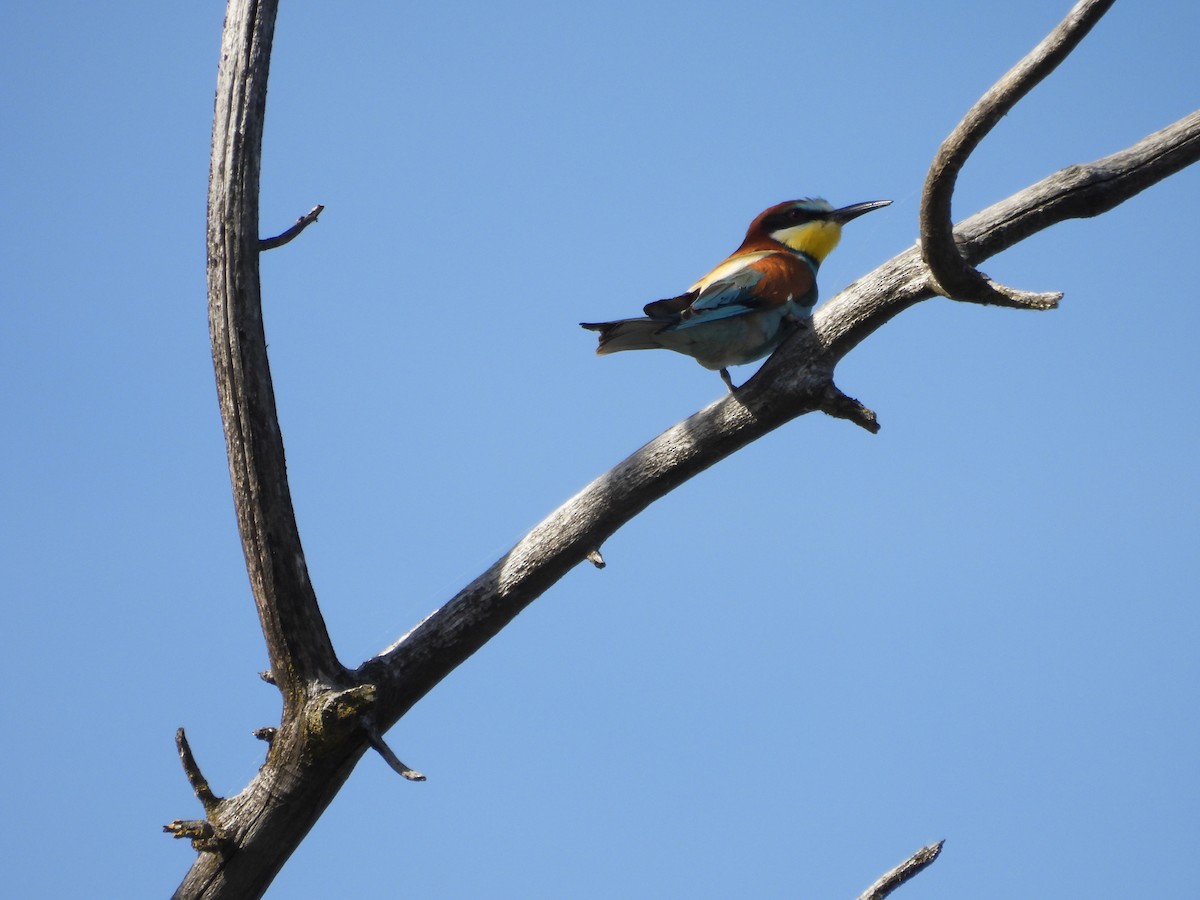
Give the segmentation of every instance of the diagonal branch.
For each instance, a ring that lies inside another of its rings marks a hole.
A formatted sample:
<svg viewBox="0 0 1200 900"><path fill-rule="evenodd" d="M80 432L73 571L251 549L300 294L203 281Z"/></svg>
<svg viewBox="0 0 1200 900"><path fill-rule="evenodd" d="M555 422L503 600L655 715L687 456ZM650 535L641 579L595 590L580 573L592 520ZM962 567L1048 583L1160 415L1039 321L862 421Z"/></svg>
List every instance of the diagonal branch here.
<svg viewBox="0 0 1200 900"><path fill-rule="evenodd" d="M1115 0L1081 0L1058 26L975 104L941 146L929 171L922 196L920 223L922 255L931 272L932 284L937 293L959 300L1027 309L1049 309L1057 306L1062 294L1023 292L994 283L966 263L956 248L951 217L951 203L958 173L974 149L1008 111L1066 58L1111 6Z"/></svg>
<svg viewBox="0 0 1200 900"><path fill-rule="evenodd" d="M908 859L885 874L860 895L858 900L882 900L903 884L917 875L937 859L944 844L943 840L920 849Z"/></svg>
<svg viewBox="0 0 1200 900"><path fill-rule="evenodd" d="M358 675L380 686L378 721L384 731L429 690L574 566L587 559L622 525L685 481L777 427L801 415L836 404L860 424L878 427L871 413L832 386L833 367L864 338L919 301L936 296L916 246L874 270L819 309L810 328L796 333L743 387L664 432L563 504L489 569L390 648L361 667ZM955 232L963 256L977 263L1060 221L1101 213L1200 158L1200 115L1199 111L1123 150L1090 164L1066 168L968 219Z"/></svg>

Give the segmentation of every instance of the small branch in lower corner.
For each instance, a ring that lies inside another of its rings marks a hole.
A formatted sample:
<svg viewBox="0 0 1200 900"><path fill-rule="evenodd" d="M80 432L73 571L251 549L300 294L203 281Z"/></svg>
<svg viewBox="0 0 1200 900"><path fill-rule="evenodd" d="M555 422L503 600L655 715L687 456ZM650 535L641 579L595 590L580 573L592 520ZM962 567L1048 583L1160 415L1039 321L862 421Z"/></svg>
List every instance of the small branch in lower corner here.
<svg viewBox="0 0 1200 900"><path fill-rule="evenodd" d="M288 243L300 234L309 225L317 221L325 207L320 203L306 214L298 218L293 226L275 237L260 239L259 244L259 250L263 251L273 249Z"/></svg>
<svg viewBox="0 0 1200 900"><path fill-rule="evenodd" d="M944 844L944 840L920 849L908 859L884 875L862 894L857 900L882 900L898 887L919 873L937 859Z"/></svg>

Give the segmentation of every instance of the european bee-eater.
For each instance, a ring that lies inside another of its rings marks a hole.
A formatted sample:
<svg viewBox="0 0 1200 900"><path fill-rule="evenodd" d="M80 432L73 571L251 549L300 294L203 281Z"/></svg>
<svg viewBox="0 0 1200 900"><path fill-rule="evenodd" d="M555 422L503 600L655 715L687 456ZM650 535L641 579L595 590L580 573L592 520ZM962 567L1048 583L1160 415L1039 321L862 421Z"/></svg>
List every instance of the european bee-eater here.
<svg viewBox="0 0 1200 900"><path fill-rule="evenodd" d="M581 323L583 328L599 332L598 355L630 350L665 348L694 357L705 368L717 370L730 390L735 390L727 367L752 362L773 352L797 324L809 318L818 298L816 278L819 266L839 242L842 225L865 213L891 204L891 200L871 201L836 209L822 199L802 199L777 204L754 218L740 247L680 296L651 302L644 307L645 317L598 323Z"/></svg>

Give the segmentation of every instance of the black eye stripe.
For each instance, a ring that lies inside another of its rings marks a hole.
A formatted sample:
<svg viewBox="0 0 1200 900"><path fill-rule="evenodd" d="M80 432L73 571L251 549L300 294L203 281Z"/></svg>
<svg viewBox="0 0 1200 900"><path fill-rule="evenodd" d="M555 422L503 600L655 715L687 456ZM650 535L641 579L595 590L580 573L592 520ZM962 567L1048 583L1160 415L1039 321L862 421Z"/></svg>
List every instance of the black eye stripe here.
<svg viewBox="0 0 1200 900"><path fill-rule="evenodd" d="M821 217L821 212L799 208L794 208L777 214L768 224L769 231L817 220Z"/></svg>

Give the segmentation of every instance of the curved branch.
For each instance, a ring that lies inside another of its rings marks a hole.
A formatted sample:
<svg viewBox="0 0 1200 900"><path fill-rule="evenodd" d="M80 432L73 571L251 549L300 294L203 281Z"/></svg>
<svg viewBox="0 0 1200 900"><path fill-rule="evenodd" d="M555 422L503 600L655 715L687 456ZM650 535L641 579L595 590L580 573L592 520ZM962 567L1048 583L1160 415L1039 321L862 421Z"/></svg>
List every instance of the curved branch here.
<svg viewBox="0 0 1200 900"><path fill-rule="evenodd" d="M941 146L929 171L923 192L920 215L920 227L922 255L932 274L932 283L937 293L958 300L1028 309L1049 309L1056 306L1062 295L1058 293L1039 293L1020 291L994 283L968 265L956 248L951 217L951 203L958 173L974 149L1007 112L1034 87L1060 64L1112 5L1115 0L1081 0L1058 26L1024 58L998 81L971 109Z"/></svg>
<svg viewBox="0 0 1200 900"><path fill-rule="evenodd" d="M285 697L285 715L302 703L311 682L335 682L341 674L308 574L292 505L263 328L259 274L258 197L264 110L277 0L231 0L225 24L214 117L208 212L209 321L220 408L225 432L238 524L254 596L267 644L273 677Z"/></svg>
<svg viewBox="0 0 1200 900"><path fill-rule="evenodd" d="M260 252L277 248L288 243L298 236L309 225L317 222L325 207L319 204L298 219L292 226L277 236L260 240L259 245Z"/></svg>
<svg viewBox="0 0 1200 900"><path fill-rule="evenodd" d="M954 230L955 242L965 261L978 264L1042 230L1069 219L1094 217L1110 210L1154 184L1200 160L1200 109L1128 147L1093 162L1069 166L966 219ZM865 275L817 311L814 325L829 353L838 360L904 309L938 294L923 263L918 245ZM759 373L766 376L777 367L786 371L803 360L803 349L784 344Z"/></svg>
<svg viewBox="0 0 1200 900"><path fill-rule="evenodd" d="M366 748L355 723L331 723L310 713L329 706L321 701L346 693L335 689L347 676L337 660L308 575L292 505L263 328L259 274L258 197L264 110L277 0L229 0L224 28L215 104L208 209L208 276L210 332L221 416L225 432L236 514L251 586L270 658L270 681L278 686L283 698L282 724L271 732L267 761L243 792L217 802L209 789L198 791L207 819L170 823L168 832L191 839L199 854L176 891L175 898L259 897L341 787ZM193 763L189 778L199 778Z"/></svg>
<svg viewBox="0 0 1200 900"><path fill-rule="evenodd" d="M213 792L197 763L186 736L185 729L179 728L176 733L176 745L185 774L196 796L200 801L206 813L211 814L215 812L222 801Z"/></svg>

